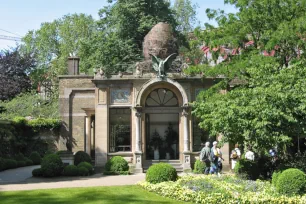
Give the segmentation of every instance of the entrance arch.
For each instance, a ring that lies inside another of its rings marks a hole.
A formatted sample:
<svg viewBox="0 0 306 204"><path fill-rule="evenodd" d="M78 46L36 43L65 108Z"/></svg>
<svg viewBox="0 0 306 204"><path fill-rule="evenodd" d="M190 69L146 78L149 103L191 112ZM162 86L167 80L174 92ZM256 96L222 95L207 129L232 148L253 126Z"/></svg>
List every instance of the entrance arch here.
<svg viewBox="0 0 306 204"><path fill-rule="evenodd" d="M183 87L177 82L171 79L167 78L163 79L159 78L155 78L143 84L136 96L136 101L135 99L134 104L136 119L136 151L135 155L136 159L136 165L137 167L137 161L142 161L137 159L141 157L138 155L143 155L142 159L146 159L147 149L149 144L148 137L147 137L149 133L147 132L148 126L146 127L147 115L152 114L168 114L168 116L175 115L176 113L177 132L179 136L178 142L176 150L179 155L173 158L178 159L183 163L184 169L186 165L190 169L190 156L186 154L190 152L189 125L190 118L189 115L188 97ZM162 102L162 106L157 106L157 104L153 102L151 105L156 105L156 107L152 107L146 102L150 98L150 94L159 90L163 90L167 91L172 92L177 100L177 104L176 104L171 107L164 104L166 101ZM166 115L160 115L162 119ZM165 159L165 155L164 157L159 159ZM151 155L152 158L152 152Z"/></svg>

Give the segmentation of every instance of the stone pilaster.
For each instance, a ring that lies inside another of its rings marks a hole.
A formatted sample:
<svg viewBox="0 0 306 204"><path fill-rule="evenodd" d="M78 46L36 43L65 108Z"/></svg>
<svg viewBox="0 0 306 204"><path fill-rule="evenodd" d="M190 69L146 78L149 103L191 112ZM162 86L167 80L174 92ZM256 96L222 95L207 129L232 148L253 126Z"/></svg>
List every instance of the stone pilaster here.
<svg viewBox="0 0 306 204"><path fill-rule="evenodd" d="M184 143L183 160L183 170L186 171L190 171L191 169L191 159L190 154L191 156L190 147L189 129L189 117L188 119L189 114L188 111L189 107L185 106L187 107L183 107L183 111L182 114L184 117Z"/></svg>
<svg viewBox="0 0 306 204"><path fill-rule="evenodd" d="M135 115L136 121L135 120L136 125L136 129L135 136L136 134L135 143L136 141L135 148L135 153L134 151L135 157L135 166L134 173L143 173L142 161L142 157L143 153L142 154L141 135L141 107L139 107L135 108L136 111Z"/></svg>

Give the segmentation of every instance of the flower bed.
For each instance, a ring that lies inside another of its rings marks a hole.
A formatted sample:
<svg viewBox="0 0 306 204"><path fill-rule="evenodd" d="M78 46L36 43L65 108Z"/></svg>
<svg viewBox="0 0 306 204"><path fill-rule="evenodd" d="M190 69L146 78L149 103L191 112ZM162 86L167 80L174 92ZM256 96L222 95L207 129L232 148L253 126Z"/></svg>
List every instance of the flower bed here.
<svg viewBox="0 0 306 204"><path fill-rule="evenodd" d="M214 176L184 176L175 182L165 182L157 184L151 184L147 182L142 182L137 184L149 191L154 192L162 196L178 200L196 203L268 203L306 203L306 195L302 196L295 196L289 197L278 194L273 186L269 182L244 180L231 176L216 177Z"/></svg>

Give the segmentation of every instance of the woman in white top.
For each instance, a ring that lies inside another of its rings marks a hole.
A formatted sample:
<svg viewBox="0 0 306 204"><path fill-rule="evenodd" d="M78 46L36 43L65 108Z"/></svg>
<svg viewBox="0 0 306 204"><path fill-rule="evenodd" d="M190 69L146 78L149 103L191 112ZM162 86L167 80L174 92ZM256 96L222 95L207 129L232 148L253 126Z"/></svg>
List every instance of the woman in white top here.
<svg viewBox="0 0 306 204"><path fill-rule="evenodd" d="M254 152L252 152L250 147L248 147L248 150L245 155L245 159L249 160L254 161L255 157Z"/></svg>
<svg viewBox="0 0 306 204"><path fill-rule="evenodd" d="M231 158L232 165L232 169L234 169L237 162L240 158L241 156L241 151L239 149L239 145L237 144L235 144L235 148L232 152L231 155L230 159Z"/></svg>

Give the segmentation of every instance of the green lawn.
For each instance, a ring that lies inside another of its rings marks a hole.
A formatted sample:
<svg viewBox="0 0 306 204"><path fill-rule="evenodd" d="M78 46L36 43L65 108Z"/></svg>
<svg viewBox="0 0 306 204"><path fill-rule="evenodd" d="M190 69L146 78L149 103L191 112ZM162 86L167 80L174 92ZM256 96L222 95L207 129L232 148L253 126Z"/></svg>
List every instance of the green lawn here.
<svg viewBox="0 0 306 204"><path fill-rule="evenodd" d="M138 186L114 186L110 187L101 187L79 188L59 189L37 190L26 191L22 191L0 192L0 204L56 204L78 204L89 203L116 204L120 203L129 204L136 204L141 203L148 204L152 203L157 204L161 203L164 204L179 204L184 202L175 201L167 198L164 198L153 193L144 190Z"/></svg>

